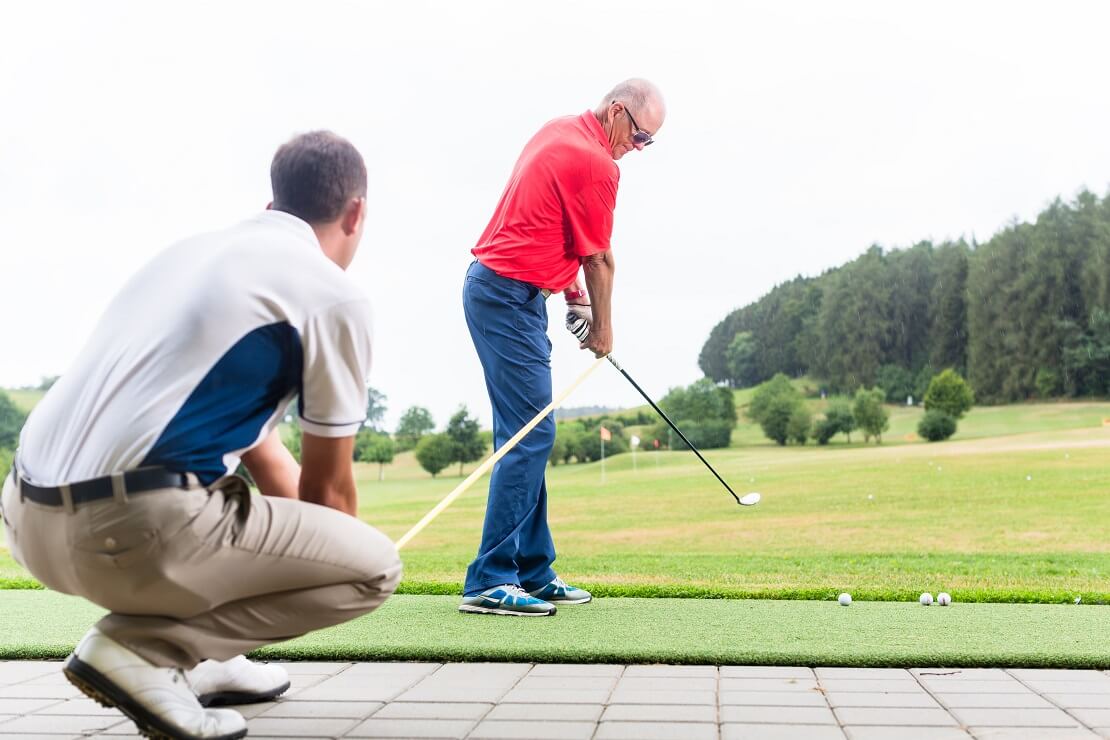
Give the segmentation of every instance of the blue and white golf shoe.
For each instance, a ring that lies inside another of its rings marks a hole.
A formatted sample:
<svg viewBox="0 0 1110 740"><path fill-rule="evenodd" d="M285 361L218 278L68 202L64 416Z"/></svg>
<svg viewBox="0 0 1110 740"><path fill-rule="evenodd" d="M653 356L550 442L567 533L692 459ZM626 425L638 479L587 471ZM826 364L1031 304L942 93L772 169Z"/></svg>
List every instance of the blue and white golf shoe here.
<svg viewBox="0 0 1110 740"><path fill-rule="evenodd" d="M464 597L459 612L516 616L548 616L556 614L556 607L551 604L530 595L519 586L508 584L492 587L475 596Z"/></svg>
<svg viewBox="0 0 1110 740"><path fill-rule="evenodd" d="M592 595L588 591L569 585L559 577L556 578L541 588L529 592L531 596L546 602L568 604L579 604L586 603L592 600Z"/></svg>

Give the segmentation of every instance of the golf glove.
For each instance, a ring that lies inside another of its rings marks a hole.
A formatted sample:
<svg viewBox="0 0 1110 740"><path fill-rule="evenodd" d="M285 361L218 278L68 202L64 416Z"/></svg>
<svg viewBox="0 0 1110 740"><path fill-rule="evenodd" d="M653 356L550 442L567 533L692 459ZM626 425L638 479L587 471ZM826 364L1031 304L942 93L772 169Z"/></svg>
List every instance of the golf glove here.
<svg viewBox="0 0 1110 740"><path fill-rule="evenodd" d="M566 327L579 341L584 343L588 338L593 318L591 306L587 305L573 304L567 304Z"/></svg>

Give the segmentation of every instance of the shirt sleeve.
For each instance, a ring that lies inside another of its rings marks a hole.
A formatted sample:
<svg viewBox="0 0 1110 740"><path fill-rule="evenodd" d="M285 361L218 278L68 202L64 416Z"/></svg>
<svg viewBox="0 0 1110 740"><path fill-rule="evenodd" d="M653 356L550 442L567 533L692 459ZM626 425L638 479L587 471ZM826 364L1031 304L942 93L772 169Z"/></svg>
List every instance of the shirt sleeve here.
<svg viewBox="0 0 1110 740"><path fill-rule="evenodd" d="M574 254L581 258L609 250L613 224L613 214L615 207L617 184L614 179L608 178L590 183L567 203L567 215Z"/></svg>
<svg viewBox="0 0 1110 740"><path fill-rule="evenodd" d="M317 436L334 438L352 436L357 433L365 420L367 404L367 384L371 360L371 321L369 305L364 299L335 305L309 318L304 328L302 343L304 355L299 410L301 426L304 431Z"/></svg>

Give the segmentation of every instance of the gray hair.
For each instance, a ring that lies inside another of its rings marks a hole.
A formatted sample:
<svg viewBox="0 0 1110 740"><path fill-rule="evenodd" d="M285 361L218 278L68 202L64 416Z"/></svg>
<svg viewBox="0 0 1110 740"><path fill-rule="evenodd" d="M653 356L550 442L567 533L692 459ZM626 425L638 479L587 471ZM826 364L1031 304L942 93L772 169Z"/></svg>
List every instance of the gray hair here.
<svg viewBox="0 0 1110 740"><path fill-rule="evenodd" d="M661 92L652 82L641 78L631 78L616 85L599 104L595 112L599 117L603 117L606 109L614 102L619 101L629 106L636 112L644 111L647 107L657 106L661 111L666 109Z"/></svg>

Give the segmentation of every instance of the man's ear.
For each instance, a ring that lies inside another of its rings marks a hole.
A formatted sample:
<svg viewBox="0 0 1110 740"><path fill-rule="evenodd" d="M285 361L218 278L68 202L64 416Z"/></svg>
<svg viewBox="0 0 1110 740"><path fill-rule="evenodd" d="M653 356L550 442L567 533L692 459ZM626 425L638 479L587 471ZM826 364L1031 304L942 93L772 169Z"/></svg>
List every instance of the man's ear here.
<svg viewBox="0 0 1110 740"><path fill-rule="evenodd" d="M360 224L365 215L366 203L366 197L360 197L351 199L343 215L341 225L343 232L346 236L350 236L357 232Z"/></svg>

